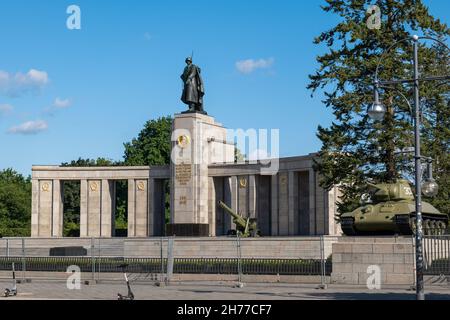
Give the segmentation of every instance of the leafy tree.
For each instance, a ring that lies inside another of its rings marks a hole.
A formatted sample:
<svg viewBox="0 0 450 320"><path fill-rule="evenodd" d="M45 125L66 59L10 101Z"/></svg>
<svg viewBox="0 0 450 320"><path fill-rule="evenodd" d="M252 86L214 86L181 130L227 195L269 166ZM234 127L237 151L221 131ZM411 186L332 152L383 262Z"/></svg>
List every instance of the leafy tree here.
<svg viewBox="0 0 450 320"><path fill-rule="evenodd" d="M235 148L234 157L234 161L237 162L244 162L246 157L245 156L236 146Z"/></svg>
<svg viewBox="0 0 450 320"><path fill-rule="evenodd" d="M25 178L14 170L10 169L0 171L0 235L5 236L17 237L20 236L30 236L31 218L31 177Z"/></svg>
<svg viewBox="0 0 450 320"><path fill-rule="evenodd" d="M386 90L382 92L383 102L387 108L387 113L382 123L373 123L368 117L366 111L368 106L373 103L373 78L380 55L398 41L410 37L412 32L439 37L445 37L450 33L448 27L430 14L426 6L419 0L326 0L322 10L338 15L341 19L337 25L322 33L315 39L315 43L328 46L328 52L316 58L320 66L315 73L311 75L308 88L315 92L321 89L324 93L324 104L333 111L335 119L329 128L318 126L318 136L323 145L315 166L322 176L321 185L326 188L341 184L342 197L337 210L342 213L353 209L358 206L359 197L364 191L364 183L368 181L377 182L392 181L400 177L402 173L407 176L411 174L410 160L398 154L396 150L414 146L411 118L408 114L409 109L399 92L408 97L413 97L411 86L397 85L394 90ZM434 83L423 83L420 88L422 97L431 103L427 103L427 112L423 113L424 121L422 138L424 154L436 158L435 174L443 191L441 198L434 203L442 210L448 210L449 203L448 156L449 127L448 98L443 95L448 91L448 86L438 86ZM412 78L412 69L411 65L412 47L410 42L404 41L382 56L379 79ZM443 74L448 70L448 56L444 56L436 47L421 45L419 52L422 67L420 71L424 74L436 73ZM375 3L382 12L380 29L369 29L366 23L369 18L366 8Z"/></svg>
<svg viewBox="0 0 450 320"><path fill-rule="evenodd" d="M172 118L168 116L155 120L151 120L146 123L136 139L135 138L130 142L124 144L125 149L124 154L124 159L125 165L135 166L152 165L166 165L170 163L171 147Z"/></svg>
<svg viewBox="0 0 450 320"><path fill-rule="evenodd" d="M62 167L103 167L114 166L118 166L122 163L116 162L112 160L99 157L101 158L93 159L84 159L80 158L77 160L73 160L70 162L61 164Z"/></svg>

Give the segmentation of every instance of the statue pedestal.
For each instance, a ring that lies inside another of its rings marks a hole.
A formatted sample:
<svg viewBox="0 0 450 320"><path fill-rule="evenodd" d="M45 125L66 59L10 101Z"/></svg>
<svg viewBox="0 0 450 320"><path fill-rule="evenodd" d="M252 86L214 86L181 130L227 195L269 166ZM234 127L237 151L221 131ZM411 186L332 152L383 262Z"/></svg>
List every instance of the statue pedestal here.
<svg viewBox="0 0 450 320"><path fill-rule="evenodd" d="M234 163L234 145L226 142L227 130L212 117L198 113L184 113L175 115L172 132L171 179L171 223L167 228L167 235L186 236L210 236L209 226L208 205L216 205L209 203L209 193L212 182L208 176L208 165L215 163Z"/></svg>

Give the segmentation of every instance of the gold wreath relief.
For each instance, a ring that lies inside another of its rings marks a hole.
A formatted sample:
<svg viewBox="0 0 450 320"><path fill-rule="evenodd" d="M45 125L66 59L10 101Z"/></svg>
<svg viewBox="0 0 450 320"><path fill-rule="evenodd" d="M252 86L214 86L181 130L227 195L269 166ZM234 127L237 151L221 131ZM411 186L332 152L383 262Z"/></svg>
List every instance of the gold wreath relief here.
<svg viewBox="0 0 450 320"><path fill-rule="evenodd" d="M95 192L95 190L96 192L98 188L98 184L96 182L92 182L91 181L90 186L91 191Z"/></svg>
<svg viewBox="0 0 450 320"><path fill-rule="evenodd" d="M145 183L142 181L140 181L137 185L138 190L140 191L144 191L145 189Z"/></svg>
<svg viewBox="0 0 450 320"><path fill-rule="evenodd" d="M239 180L239 184L241 188L246 188L247 186L247 180L246 178L242 178Z"/></svg>
<svg viewBox="0 0 450 320"><path fill-rule="evenodd" d="M47 183L43 183L42 187L42 191L47 192L49 191L50 187L49 183L45 182Z"/></svg>
<svg viewBox="0 0 450 320"><path fill-rule="evenodd" d="M190 143L190 137L186 135L182 135L178 137L177 141L177 145L181 148L186 148Z"/></svg>

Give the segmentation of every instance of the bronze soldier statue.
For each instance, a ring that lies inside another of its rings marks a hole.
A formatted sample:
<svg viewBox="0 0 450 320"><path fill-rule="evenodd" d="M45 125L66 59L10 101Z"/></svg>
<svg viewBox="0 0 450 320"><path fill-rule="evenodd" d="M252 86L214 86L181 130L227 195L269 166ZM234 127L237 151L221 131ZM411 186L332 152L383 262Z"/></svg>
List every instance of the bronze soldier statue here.
<svg viewBox="0 0 450 320"><path fill-rule="evenodd" d="M186 62L187 66L185 68L181 78L184 84L184 87L181 99L183 102L189 106L189 110L185 113L192 113L196 112L206 114L203 107L203 97L205 93L204 90L203 81L201 75L201 69L197 66L192 63L192 57L187 57Z"/></svg>

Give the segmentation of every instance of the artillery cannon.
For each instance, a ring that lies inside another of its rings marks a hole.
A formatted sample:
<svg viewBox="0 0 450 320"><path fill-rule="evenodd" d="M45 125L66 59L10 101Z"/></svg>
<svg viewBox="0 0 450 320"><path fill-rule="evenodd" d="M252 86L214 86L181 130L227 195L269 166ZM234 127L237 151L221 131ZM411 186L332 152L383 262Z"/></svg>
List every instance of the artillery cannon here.
<svg viewBox="0 0 450 320"><path fill-rule="evenodd" d="M415 199L408 181L404 180L399 180L395 183L373 184L367 184L370 188L371 194L362 197L362 201L361 206L354 211L342 214L340 218L342 230L345 234L350 236L361 235L372 235L393 234L408 235L415 234L416 228ZM448 214L442 213L430 204L426 202L422 202L422 211L424 234L426 235L441 234L445 233L448 225Z"/></svg>
<svg viewBox="0 0 450 320"><path fill-rule="evenodd" d="M241 237L259 237L259 231L257 225L256 219L252 218L245 218L236 213L223 202L219 200L218 205L233 218L233 222L236 226L237 231Z"/></svg>

